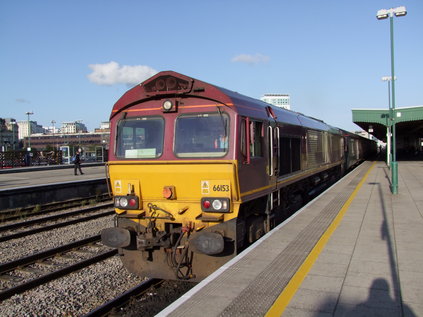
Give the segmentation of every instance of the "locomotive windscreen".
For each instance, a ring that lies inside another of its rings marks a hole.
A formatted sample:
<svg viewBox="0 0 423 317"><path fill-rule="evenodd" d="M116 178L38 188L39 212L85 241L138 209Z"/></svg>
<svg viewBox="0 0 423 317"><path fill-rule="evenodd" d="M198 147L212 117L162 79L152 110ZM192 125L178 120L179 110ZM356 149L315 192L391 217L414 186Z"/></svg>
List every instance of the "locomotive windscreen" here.
<svg viewBox="0 0 423 317"><path fill-rule="evenodd" d="M164 120L160 117L136 117L138 118L123 119L118 123L116 155L121 158L155 158L161 156L163 147L164 127Z"/></svg>
<svg viewBox="0 0 423 317"><path fill-rule="evenodd" d="M183 115L177 118L175 133L175 154L179 157L223 157L228 152L228 137L227 133L229 120L227 115L222 113L211 113L207 114L195 114Z"/></svg>

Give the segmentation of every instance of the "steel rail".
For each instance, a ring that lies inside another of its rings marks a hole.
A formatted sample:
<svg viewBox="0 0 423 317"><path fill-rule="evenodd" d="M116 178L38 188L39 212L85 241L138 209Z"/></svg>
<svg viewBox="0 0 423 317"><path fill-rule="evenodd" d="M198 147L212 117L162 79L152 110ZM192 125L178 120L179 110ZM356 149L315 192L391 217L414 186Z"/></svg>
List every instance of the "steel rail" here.
<svg viewBox="0 0 423 317"><path fill-rule="evenodd" d="M66 209L78 207L81 207L81 203L95 198L97 203L111 200L108 194L102 194L99 199L98 196L94 196L63 201L50 203L44 205L40 205L40 210L34 212L34 206L22 208L17 210L15 209L10 210L0 211L0 222L7 222L20 219L24 217L29 217L36 216L40 215L44 213L57 212Z"/></svg>
<svg viewBox="0 0 423 317"><path fill-rule="evenodd" d="M162 283L165 280L151 278L144 281L140 284L132 288L113 299L98 307L83 316L84 317L90 317L105 316L114 309L120 307L126 303L132 298L140 295L146 291L152 286Z"/></svg>
<svg viewBox="0 0 423 317"><path fill-rule="evenodd" d="M28 226L44 222L51 221L59 219L66 217L70 217L83 213L87 213L96 211L100 209L113 207L113 203L109 203L103 205L90 207L69 212L62 213L36 219L19 222L0 226L0 232L2 232L10 230Z"/></svg>
<svg viewBox="0 0 423 317"><path fill-rule="evenodd" d="M16 294L21 293L32 288L63 276L85 267L103 260L117 254L117 249L113 249L102 253L91 258L65 267L37 278L28 281L16 286L0 292L0 300L6 299ZM77 241L51 249L44 251L19 259L5 263L0 265L0 276L15 270L46 259L51 258L58 254L66 253L84 246L92 244L101 240L101 235L97 235L81 240Z"/></svg>
<svg viewBox="0 0 423 317"><path fill-rule="evenodd" d="M64 245L54 248L39 252L32 255L28 256L12 261L0 265L0 275L13 270L19 267L25 266L54 256L55 255L63 253L68 252L77 248L91 244L101 241L101 235L96 235Z"/></svg>
<svg viewBox="0 0 423 317"><path fill-rule="evenodd" d="M45 226L25 231L18 232L10 235L1 236L0 238L0 242L2 242L18 238L37 233L67 226L79 223L114 214L114 210L108 210L108 211L101 213L84 217L79 218L63 222Z"/></svg>
<svg viewBox="0 0 423 317"><path fill-rule="evenodd" d="M16 286L0 292L0 301L7 299L16 294L22 293L33 288L64 276L81 269L111 257L117 254L117 249L112 249L114 250L107 251L101 254L58 270L28 281Z"/></svg>

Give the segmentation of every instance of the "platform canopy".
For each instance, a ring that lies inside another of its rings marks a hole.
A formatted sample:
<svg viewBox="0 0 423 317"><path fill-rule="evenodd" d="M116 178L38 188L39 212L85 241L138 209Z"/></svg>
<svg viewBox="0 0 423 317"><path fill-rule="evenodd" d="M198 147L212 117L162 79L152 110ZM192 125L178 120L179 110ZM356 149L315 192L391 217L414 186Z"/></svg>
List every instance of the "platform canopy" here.
<svg viewBox="0 0 423 317"><path fill-rule="evenodd" d="M414 107L400 107L395 109L394 117L396 125L396 135L401 140L410 140L412 144L414 140L415 142L423 137L423 106L418 106ZM353 122L380 140L386 142L387 126L390 126L392 121L389 115L389 109L352 109Z"/></svg>

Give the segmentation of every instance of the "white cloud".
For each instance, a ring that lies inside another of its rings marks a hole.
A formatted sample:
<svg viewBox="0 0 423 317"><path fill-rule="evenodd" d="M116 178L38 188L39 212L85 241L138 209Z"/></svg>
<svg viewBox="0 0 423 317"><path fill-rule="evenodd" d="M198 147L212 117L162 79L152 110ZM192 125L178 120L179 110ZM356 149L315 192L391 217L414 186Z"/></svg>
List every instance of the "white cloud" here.
<svg viewBox="0 0 423 317"><path fill-rule="evenodd" d="M125 65L120 65L116 62L112 61L105 64L91 64L88 66L92 69L92 73L87 76L90 81L97 84L102 85L127 84L131 84L135 85L154 75L158 72L154 69L148 66L140 65L131 66Z"/></svg>
<svg viewBox="0 0 423 317"><path fill-rule="evenodd" d="M21 103L28 103L29 105L30 101L29 100L22 98L18 98L14 100L16 100L16 102Z"/></svg>
<svg viewBox="0 0 423 317"><path fill-rule="evenodd" d="M246 63L252 65L260 63L265 63L269 61L270 59L269 57L258 53L254 55L248 54L241 54L236 56L232 58L232 62L239 62Z"/></svg>

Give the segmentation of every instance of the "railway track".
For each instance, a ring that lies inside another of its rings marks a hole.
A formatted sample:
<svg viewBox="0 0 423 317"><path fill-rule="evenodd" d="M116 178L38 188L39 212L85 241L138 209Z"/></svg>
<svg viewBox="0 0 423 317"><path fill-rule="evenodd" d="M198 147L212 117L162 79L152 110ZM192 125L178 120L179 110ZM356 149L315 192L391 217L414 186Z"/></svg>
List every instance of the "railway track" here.
<svg viewBox="0 0 423 317"><path fill-rule="evenodd" d="M113 205L114 204L111 203L82 209L70 212L62 213L36 219L0 226L0 242L8 241L9 240L23 237L29 235L38 233L87 221L114 214ZM97 213L98 210L108 208L106 211ZM67 220L63 218L72 218ZM88 213L90 215L84 215Z"/></svg>
<svg viewBox="0 0 423 317"><path fill-rule="evenodd" d="M104 247L99 243L101 239L100 234L92 237L81 240L41 252L0 265L0 301L4 300L12 296L23 292L86 267L111 257L117 254L117 250ZM99 249L105 250L99 252Z"/></svg>
<svg viewBox="0 0 423 317"><path fill-rule="evenodd" d="M131 299L141 296L151 287L160 284L165 280L151 278L144 281L138 285L132 288L102 305L87 313L84 317L89 317L104 316L116 310L123 305L127 304Z"/></svg>
<svg viewBox="0 0 423 317"><path fill-rule="evenodd" d="M56 212L74 207L78 207L83 205L84 203L93 201L97 203L108 201L110 200L110 196L107 194L103 194L99 196L90 196L92 197L74 199L63 201L49 203L40 205L21 208L18 209L0 210L0 223L23 219L23 218L35 216L40 215L51 212Z"/></svg>

